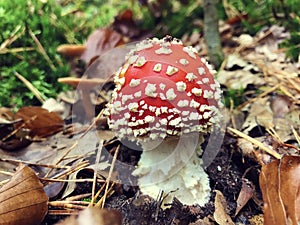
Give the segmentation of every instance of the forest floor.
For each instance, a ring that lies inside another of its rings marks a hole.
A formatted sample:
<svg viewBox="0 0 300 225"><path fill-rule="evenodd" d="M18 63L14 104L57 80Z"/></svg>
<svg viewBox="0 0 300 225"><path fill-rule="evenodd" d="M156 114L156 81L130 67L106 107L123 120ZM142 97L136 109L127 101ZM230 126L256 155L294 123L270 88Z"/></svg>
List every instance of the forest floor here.
<svg viewBox="0 0 300 225"><path fill-rule="evenodd" d="M281 160L284 155L299 156L300 112L300 95L299 64L286 58L283 49L279 49L278 44L289 35L282 27L274 26L266 28L253 37L247 34L236 34L233 27L224 25L221 32L226 59L218 73L217 78L224 90L224 98L227 107L225 111L222 144L215 158L206 169L210 180L211 194L210 200L204 207L182 205L176 198L170 208L163 211L160 207L161 199L153 199L140 193L135 178L130 173L139 160L141 152L132 150L117 140L107 126L105 116L97 118L92 126L86 123L80 123L80 111L84 106L82 99L76 100L72 92L63 94L56 100L64 105L64 111L70 110L68 114L77 117L78 121L65 119L63 128L59 127L56 134L52 134L56 127L46 120L49 125L42 131L40 126L32 123L29 128L36 139L22 144L13 142L19 137L11 135L10 142L2 140L0 148L1 170L13 172L16 164L21 163L31 166L39 175L49 199L48 205L49 210L42 224L54 224L68 215L76 214L93 202L99 206L104 204L104 208L117 210L122 214L123 224L153 224L157 225L176 224L183 225L210 224L263 224L263 203L260 176L262 167L275 160ZM97 115L104 107L111 93L111 81L100 89L101 98L96 95L93 100ZM184 44L196 46L203 58L207 55L204 41L196 33L183 38ZM19 114L19 118L32 117L33 108L25 108ZM12 128L4 124L1 128L4 137L10 133ZM103 144L105 151L100 158L99 147ZM127 179L126 185L116 181ZM44 120L43 115L38 115L38 121ZM52 173L49 173L49 165L53 165ZM114 155L120 164L114 164ZM1 180L7 179L7 175L1 175ZM271 183L276 182L275 179L266 181ZM98 191L100 196L93 198ZM1 116L8 113L2 111ZM69 225L77 223L65 222ZM73 104L73 111L69 109Z"/></svg>

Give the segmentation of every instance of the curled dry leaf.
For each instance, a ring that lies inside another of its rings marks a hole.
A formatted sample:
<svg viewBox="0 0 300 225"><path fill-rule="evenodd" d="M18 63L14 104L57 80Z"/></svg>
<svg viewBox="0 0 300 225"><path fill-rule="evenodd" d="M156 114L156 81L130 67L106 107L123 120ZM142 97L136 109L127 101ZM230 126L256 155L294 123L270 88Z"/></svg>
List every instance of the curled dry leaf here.
<svg viewBox="0 0 300 225"><path fill-rule="evenodd" d="M49 136L54 134L62 130L64 125L64 123L60 116L56 113L54 112L50 112L47 110L40 107L34 107L30 106L32 107L24 107L19 110L15 115L15 119L21 119L25 122L23 124L24 128L26 128L30 130L29 136L33 137L39 137L41 138Z"/></svg>
<svg viewBox="0 0 300 225"><path fill-rule="evenodd" d="M285 156L280 160L275 160L268 164L263 166L260 176L260 187L262 192L264 204L264 225L282 224L297 225L300 223L300 156Z"/></svg>
<svg viewBox="0 0 300 225"><path fill-rule="evenodd" d="M91 207L93 208L88 208L80 212L77 218L74 216L72 216L63 221L56 224L57 225L109 225L122 225L122 216L120 212L116 210L112 209L102 209L95 207Z"/></svg>
<svg viewBox="0 0 300 225"><path fill-rule="evenodd" d="M244 89L250 84L258 85L262 85L264 84L264 80L258 75L260 74L253 74L253 73L249 71L244 69L239 69L241 70L231 71L221 70L218 74L217 80L218 80L220 84L224 85L228 88L231 89L235 89L237 90L242 88Z"/></svg>
<svg viewBox="0 0 300 225"><path fill-rule="evenodd" d="M89 36L86 44L86 48L82 55L81 54L81 59L87 64L91 64L94 60L97 57L101 55L106 51L111 49L119 45L125 44L124 39L123 41L123 36L116 32L110 29L106 28L107 29L100 29L96 30Z"/></svg>
<svg viewBox="0 0 300 225"><path fill-rule="evenodd" d="M26 166L22 166L15 174L9 182L3 186L0 190L0 225L36 225L41 223L47 212L48 208L47 204L48 198L43 189L43 186L36 175L33 170Z"/></svg>
<svg viewBox="0 0 300 225"><path fill-rule="evenodd" d="M215 202L214 203L215 207L215 211L213 215L214 218L216 222L220 225L234 225L234 224L231 218L227 213L226 211L227 205L226 201L223 195L220 191L216 190Z"/></svg>
<svg viewBox="0 0 300 225"><path fill-rule="evenodd" d="M237 207L235 213L235 217L239 212L246 204L252 197L254 192L254 186L251 181L248 180L244 178L242 180L242 188L239 194L237 201Z"/></svg>

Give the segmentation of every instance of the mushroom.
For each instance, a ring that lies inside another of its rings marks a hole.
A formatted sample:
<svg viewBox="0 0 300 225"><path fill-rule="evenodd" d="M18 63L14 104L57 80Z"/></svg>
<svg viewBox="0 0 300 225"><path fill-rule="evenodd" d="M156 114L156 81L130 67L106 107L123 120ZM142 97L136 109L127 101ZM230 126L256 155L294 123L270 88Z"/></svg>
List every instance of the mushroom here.
<svg viewBox="0 0 300 225"><path fill-rule="evenodd" d="M95 107L92 102L91 99L90 93L92 89L100 85L104 85L103 84L108 81L100 78L96 79L81 78L69 77L65 77L63 78L58 78L58 82L61 83L70 85L77 88L77 90L81 91L82 95L83 107L84 107L85 115L86 119L89 120L93 119L95 115Z"/></svg>
<svg viewBox="0 0 300 225"><path fill-rule="evenodd" d="M209 179L202 166L201 145L206 134L212 131L214 125L218 125L221 118L220 107L222 107L220 86L213 76L214 71L205 59L199 57L196 50L190 46L184 46L181 41L168 36L162 39L153 38L142 41L126 56L126 62L115 75L115 82L116 86L111 101L107 106L108 122L110 127L120 139L126 138L139 143L143 150L137 167L132 174L138 177L138 184L141 192L155 198L163 191L164 195L164 203L171 203L174 196L184 204L190 205L197 204L201 206L208 202L210 195Z"/></svg>

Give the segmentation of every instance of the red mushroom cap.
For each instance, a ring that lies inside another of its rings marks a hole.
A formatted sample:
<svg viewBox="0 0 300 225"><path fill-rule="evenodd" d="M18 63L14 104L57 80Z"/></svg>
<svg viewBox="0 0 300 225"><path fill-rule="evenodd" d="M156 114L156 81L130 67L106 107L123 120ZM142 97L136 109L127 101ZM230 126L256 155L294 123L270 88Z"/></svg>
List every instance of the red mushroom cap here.
<svg viewBox="0 0 300 225"><path fill-rule="evenodd" d="M220 115L218 107L220 104L221 92L219 84L214 80L213 71L206 61L200 58L194 48L183 46L180 40L167 37L163 39L148 39L137 44L136 48L131 51L127 57L125 65L117 72L115 78L116 88L111 103L109 104L110 118L109 123L112 129L116 131L119 137L148 137L151 139L164 138L168 135L178 135L191 132L196 132L209 133L212 124L218 122Z"/></svg>

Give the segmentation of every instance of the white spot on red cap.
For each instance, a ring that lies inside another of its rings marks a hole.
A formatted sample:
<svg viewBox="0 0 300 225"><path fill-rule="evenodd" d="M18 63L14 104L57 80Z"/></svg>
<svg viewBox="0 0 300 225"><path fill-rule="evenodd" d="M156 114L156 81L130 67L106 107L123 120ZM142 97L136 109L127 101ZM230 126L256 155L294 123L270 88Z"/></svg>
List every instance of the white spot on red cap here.
<svg viewBox="0 0 300 225"><path fill-rule="evenodd" d="M206 72L204 67L199 67L198 70L199 75L204 75Z"/></svg>
<svg viewBox="0 0 300 225"><path fill-rule="evenodd" d="M176 83L177 89L179 92L182 92L186 90L186 86L187 87L185 82L181 81L180 81Z"/></svg>
<svg viewBox="0 0 300 225"><path fill-rule="evenodd" d="M189 101L187 100L179 100L177 104L179 107L185 107L189 106Z"/></svg>
<svg viewBox="0 0 300 225"><path fill-rule="evenodd" d="M137 91L139 92L134 93L134 97L136 98L140 98L142 95L142 91Z"/></svg>
<svg viewBox="0 0 300 225"><path fill-rule="evenodd" d="M140 79L134 79L134 78L130 81L129 86L131 87L135 87L139 85L141 81Z"/></svg>
<svg viewBox="0 0 300 225"><path fill-rule="evenodd" d="M194 87L191 91L195 96L201 96L202 94L202 90L203 89Z"/></svg>
<svg viewBox="0 0 300 225"><path fill-rule="evenodd" d="M197 77L192 73L187 73L185 78L189 81L191 82Z"/></svg>
<svg viewBox="0 0 300 225"><path fill-rule="evenodd" d="M136 67L141 67L147 62L145 58L146 57L140 56L142 57L138 57L134 64L132 65Z"/></svg>
<svg viewBox="0 0 300 225"><path fill-rule="evenodd" d="M160 83L159 86L161 90L164 90L166 86L164 83Z"/></svg>
<svg viewBox="0 0 300 225"><path fill-rule="evenodd" d="M154 122L155 118L152 116L149 115L145 116L145 121L146 123L150 123Z"/></svg>
<svg viewBox="0 0 300 225"><path fill-rule="evenodd" d="M153 68L153 71L157 72L161 72L162 68L162 64L160 63L156 63Z"/></svg>
<svg viewBox="0 0 300 225"><path fill-rule="evenodd" d="M209 99L213 98L214 96L214 92L209 90L204 90L204 92L203 97Z"/></svg>
<svg viewBox="0 0 300 225"><path fill-rule="evenodd" d="M133 103L129 103L128 106L128 108L130 111L137 112L138 107L138 103L134 102Z"/></svg>
<svg viewBox="0 0 300 225"><path fill-rule="evenodd" d="M162 46L164 47L158 48L160 49L155 50L155 53L161 55L159 54L164 54L168 55L172 53L172 50L169 48Z"/></svg>
<svg viewBox="0 0 300 225"><path fill-rule="evenodd" d="M196 51L193 47L189 46L185 46L184 48L183 46L183 51L187 53L188 55L194 59L196 59L196 54L195 53Z"/></svg>
<svg viewBox="0 0 300 225"><path fill-rule="evenodd" d="M158 94L156 92L156 84L154 84L148 83L145 89L145 94L150 97L154 97L155 98Z"/></svg>
<svg viewBox="0 0 300 225"><path fill-rule="evenodd" d="M166 74L170 76L173 75L178 72L178 68L174 67L169 65L167 68Z"/></svg>
<svg viewBox="0 0 300 225"><path fill-rule="evenodd" d="M185 66L189 64L189 61L187 59L183 58L182 57L179 61L179 63Z"/></svg>
<svg viewBox="0 0 300 225"><path fill-rule="evenodd" d="M166 92L166 96L168 100L174 100L176 97L176 95L173 88L171 88Z"/></svg>
<svg viewBox="0 0 300 225"><path fill-rule="evenodd" d="M209 79L210 78L205 77L207 78L203 78L202 81L205 85L206 84L210 82Z"/></svg>

